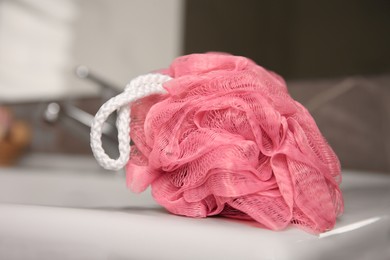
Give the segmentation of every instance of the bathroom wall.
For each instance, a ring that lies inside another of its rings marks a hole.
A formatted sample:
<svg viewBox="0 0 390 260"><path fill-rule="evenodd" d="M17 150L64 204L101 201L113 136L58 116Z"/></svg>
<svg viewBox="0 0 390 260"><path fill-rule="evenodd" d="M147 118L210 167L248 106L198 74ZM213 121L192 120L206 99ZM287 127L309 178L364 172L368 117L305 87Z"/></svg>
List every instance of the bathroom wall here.
<svg viewBox="0 0 390 260"><path fill-rule="evenodd" d="M390 72L390 17L390 2L386 0L367 0L321 1L299 0L292 1L286 0L265 1L249 0L243 1L227 0L187 0L185 15L186 17L184 47L185 53L212 51L222 51L249 57L266 67L275 71L288 79L326 78L362 74L378 74Z"/></svg>
<svg viewBox="0 0 390 260"><path fill-rule="evenodd" d="M13 1L1 0L0 5L0 102L13 102L53 98L66 95L67 89L67 74L71 74L69 66L72 62L72 49L74 40L73 23L77 17L78 11L76 3L72 0L17 0Z"/></svg>
<svg viewBox="0 0 390 260"><path fill-rule="evenodd" d="M80 14L74 25L75 39L73 51L73 65L83 64L89 67L92 71L111 82L115 87L122 89L134 77L164 67L182 52L183 1L179 0L134 0L130 1L124 0L82 0L77 2Z"/></svg>
<svg viewBox="0 0 390 260"><path fill-rule="evenodd" d="M166 66L172 59L181 53L182 40L182 10L183 0L168 0L164 1L154 0L77 0L0 0L0 102L6 103L42 101L69 97L92 96L97 95L99 90L94 84L76 79L74 71L75 67L81 64L88 66L94 73L108 80L115 87L122 89L129 80L137 75Z"/></svg>

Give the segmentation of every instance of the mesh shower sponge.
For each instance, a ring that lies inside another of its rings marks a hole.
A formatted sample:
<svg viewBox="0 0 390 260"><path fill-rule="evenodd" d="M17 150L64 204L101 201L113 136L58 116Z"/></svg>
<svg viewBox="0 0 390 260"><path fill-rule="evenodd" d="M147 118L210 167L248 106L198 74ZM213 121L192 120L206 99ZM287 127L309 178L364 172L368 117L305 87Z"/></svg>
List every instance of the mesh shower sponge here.
<svg viewBox="0 0 390 260"><path fill-rule="evenodd" d="M343 212L343 199L339 186L341 179L339 160L320 132L308 111L299 103L290 97L283 79L275 73L268 71L247 58L217 53L183 55L172 62L170 67L159 72L174 78L163 85L168 94L152 95L138 100L131 105L131 138L134 144L127 167L127 183L134 192L141 192L151 184L154 199L172 213L197 218L218 215L234 218L254 220L266 228L279 231L291 224L316 234L330 229L335 225L336 217Z"/></svg>

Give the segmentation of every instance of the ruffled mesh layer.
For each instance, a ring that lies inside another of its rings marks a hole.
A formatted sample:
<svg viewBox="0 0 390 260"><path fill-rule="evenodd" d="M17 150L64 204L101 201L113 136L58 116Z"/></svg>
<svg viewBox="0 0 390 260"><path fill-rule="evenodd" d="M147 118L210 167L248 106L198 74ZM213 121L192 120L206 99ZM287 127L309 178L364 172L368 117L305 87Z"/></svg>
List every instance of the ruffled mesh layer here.
<svg viewBox="0 0 390 260"><path fill-rule="evenodd" d="M192 217L203 217L215 215L254 220L269 229L280 230L292 224L314 233L322 232L333 227L337 216L343 212L343 201L339 186L341 180L339 160L319 131L314 121L306 109L290 97L283 78L257 65L249 59L222 54L194 54L177 58L163 73L170 75L173 79L163 85L169 94L148 96L132 104L131 137L134 143L130 160L127 166L127 183L134 192L141 192L151 184L154 199L172 213Z"/></svg>

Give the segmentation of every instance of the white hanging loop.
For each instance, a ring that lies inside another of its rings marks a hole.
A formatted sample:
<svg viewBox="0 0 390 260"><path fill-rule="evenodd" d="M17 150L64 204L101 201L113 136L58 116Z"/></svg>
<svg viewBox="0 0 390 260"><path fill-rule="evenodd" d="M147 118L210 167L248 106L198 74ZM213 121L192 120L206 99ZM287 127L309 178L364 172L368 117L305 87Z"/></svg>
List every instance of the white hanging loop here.
<svg viewBox="0 0 390 260"><path fill-rule="evenodd" d="M90 139L92 151L98 163L104 168L108 170L119 170L124 167L129 159L130 151L130 103L136 100L152 94L162 93L166 93L166 92L162 85L173 78L166 75L158 74L146 74L135 78L125 88L124 92L112 98L102 105L95 117L91 127ZM116 124L118 131L118 142L119 156L116 160L109 157L105 152L102 146L102 136L103 126L109 115L116 110L118 110L118 114Z"/></svg>

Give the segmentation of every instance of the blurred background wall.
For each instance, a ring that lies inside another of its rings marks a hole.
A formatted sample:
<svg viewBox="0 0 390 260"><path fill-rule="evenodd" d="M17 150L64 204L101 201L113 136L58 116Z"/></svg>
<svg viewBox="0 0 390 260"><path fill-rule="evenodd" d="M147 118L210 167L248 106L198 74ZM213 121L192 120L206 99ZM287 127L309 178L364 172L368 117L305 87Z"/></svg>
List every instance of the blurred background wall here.
<svg viewBox="0 0 390 260"><path fill-rule="evenodd" d="M339 156L344 168L390 172L390 51L390 0L354 0L337 1L281 0L269 1L247 0L77 0L0 0L0 104L10 107L18 118L24 119L32 125L33 136L30 152L45 152L89 154L88 129L73 122L58 124L47 124L41 119L48 102L69 102L91 113L95 113L101 103L100 89L96 83L75 77L74 69L77 65L84 64L97 75L120 91L133 76L167 66L178 55L196 52L219 51L250 57L259 64L280 74L287 80L289 90L293 97L308 107L322 132Z"/></svg>
<svg viewBox="0 0 390 260"><path fill-rule="evenodd" d="M137 75L166 66L171 60L182 52L182 42L181 38L183 1L179 0L168 0L164 1L154 0L109 0L0 0L0 102L19 102L97 95L99 89L92 83L76 79L74 71L76 66L83 64L102 78L107 78L117 89L122 89L129 80Z"/></svg>
<svg viewBox="0 0 390 260"><path fill-rule="evenodd" d="M286 79L331 78L342 76L362 74L364 75L386 73L390 71L390 2L386 0L350 0L338 1L282 0L268 1L246 0L242 1L228 0L187 0L184 48L186 53L211 51L223 51L239 55L250 57L258 63L283 75Z"/></svg>

